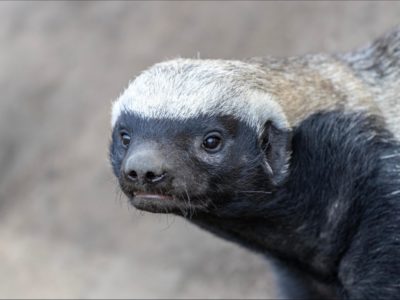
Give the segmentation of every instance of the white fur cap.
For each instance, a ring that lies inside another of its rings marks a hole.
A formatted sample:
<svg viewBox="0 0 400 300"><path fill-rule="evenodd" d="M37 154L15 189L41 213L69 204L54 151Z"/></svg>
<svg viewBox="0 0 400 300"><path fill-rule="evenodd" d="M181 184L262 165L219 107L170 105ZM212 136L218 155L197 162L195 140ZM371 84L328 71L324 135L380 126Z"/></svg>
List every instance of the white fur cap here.
<svg viewBox="0 0 400 300"><path fill-rule="evenodd" d="M231 115L245 122L260 132L265 122L270 119L277 128L288 128L288 122L280 105L275 101L271 95L263 91L264 79L263 72L254 66L238 61L183 59L176 59L157 64L145 71L136 78L113 104L111 122L113 127L123 111L132 112L144 118L163 118L180 120L205 115Z"/></svg>

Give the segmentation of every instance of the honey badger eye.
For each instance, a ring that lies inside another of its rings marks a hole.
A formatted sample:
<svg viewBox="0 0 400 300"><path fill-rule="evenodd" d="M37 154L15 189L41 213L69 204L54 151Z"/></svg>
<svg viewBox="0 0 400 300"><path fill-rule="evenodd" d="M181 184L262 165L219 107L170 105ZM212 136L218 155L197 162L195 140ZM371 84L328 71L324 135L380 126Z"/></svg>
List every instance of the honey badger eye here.
<svg viewBox="0 0 400 300"><path fill-rule="evenodd" d="M202 147L206 150L212 152L218 151L221 147L222 141L220 134L216 132L214 132L205 136L204 141L203 139Z"/></svg>
<svg viewBox="0 0 400 300"><path fill-rule="evenodd" d="M123 145L126 147L130 144L130 141L131 139L128 133L124 131L123 130L120 134L120 138Z"/></svg>

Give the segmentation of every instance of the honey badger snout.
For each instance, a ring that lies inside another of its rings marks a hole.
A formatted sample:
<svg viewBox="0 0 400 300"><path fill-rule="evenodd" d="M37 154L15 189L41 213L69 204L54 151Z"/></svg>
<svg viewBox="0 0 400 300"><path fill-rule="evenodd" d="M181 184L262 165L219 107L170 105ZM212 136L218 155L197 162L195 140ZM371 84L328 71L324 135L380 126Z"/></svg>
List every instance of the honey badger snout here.
<svg viewBox="0 0 400 300"><path fill-rule="evenodd" d="M133 149L127 156L123 164L122 169L125 179L129 182L139 186L142 185L154 185L158 184L167 180L168 176L167 171L165 167L165 159L159 150L155 149L151 147L142 147L138 149Z"/></svg>

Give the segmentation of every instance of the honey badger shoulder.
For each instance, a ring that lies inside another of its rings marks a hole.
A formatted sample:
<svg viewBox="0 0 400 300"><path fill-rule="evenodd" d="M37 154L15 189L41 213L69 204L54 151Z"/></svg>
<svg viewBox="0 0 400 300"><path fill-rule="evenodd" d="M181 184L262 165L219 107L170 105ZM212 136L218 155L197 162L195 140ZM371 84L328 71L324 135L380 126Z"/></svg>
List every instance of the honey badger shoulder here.
<svg viewBox="0 0 400 300"><path fill-rule="evenodd" d="M196 224L216 234L273 257L285 265L297 281L296 298L324 297L371 298L398 295L399 281L398 249L399 181L399 147L385 127L399 138L399 102L397 98L399 86L398 66L398 35L396 31L374 42L369 48L341 55L312 55L283 59L266 58L241 61L178 59L157 64L140 74L128 87L113 105L112 117L113 135L110 150L110 158L121 188L136 208L156 213L172 213L188 217ZM389 60L390 71L383 68Z"/></svg>
<svg viewBox="0 0 400 300"><path fill-rule="evenodd" d="M200 213L193 218L192 222L226 239L231 240L273 258L278 267L285 270L281 280L283 296L304 299L340 298L345 299L395 299L400 293L400 242L400 145L385 128L381 118L358 113L346 113L341 110L312 114L293 129L292 151L290 174L284 185L270 195L264 195L264 201L257 201L257 197L243 196L242 201L229 202L219 209L218 214Z"/></svg>
<svg viewBox="0 0 400 300"><path fill-rule="evenodd" d="M283 201L276 208L282 209L286 205L285 218L281 220L289 227L297 222L289 219L299 217L301 222L294 226L296 233L310 248L298 246L296 257L300 261L292 261L293 265L298 266L316 278L318 283L313 282L309 285L317 289L318 293L325 293L330 290L332 294L325 294L327 298L360 299L385 299L396 298L400 293L400 259L399 226L400 210L400 145L384 127L384 122L381 118L355 113L344 113L340 111L314 114L302 122L294 131L292 143L293 154L291 168L292 173L285 186L275 196L274 201ZM300 211L305 214L300 216L293 209Z"/></svg>

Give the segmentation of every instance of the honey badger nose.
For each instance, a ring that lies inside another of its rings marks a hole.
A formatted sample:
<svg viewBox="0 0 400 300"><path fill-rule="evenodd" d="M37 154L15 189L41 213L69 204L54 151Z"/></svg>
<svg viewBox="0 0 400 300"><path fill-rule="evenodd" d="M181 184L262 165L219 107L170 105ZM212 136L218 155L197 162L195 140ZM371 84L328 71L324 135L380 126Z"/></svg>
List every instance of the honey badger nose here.
<svg viewBox="0 0 400 300"><path fill-rule="evenodd" d="M126 179L132 182L146 183L150 183L154 184L160 182L164 180L166 176L166 172L164 168L164 162L161 154L158 150L148 149L141 149L130 154L125 161L123 167L123 171Z"/></svg>

